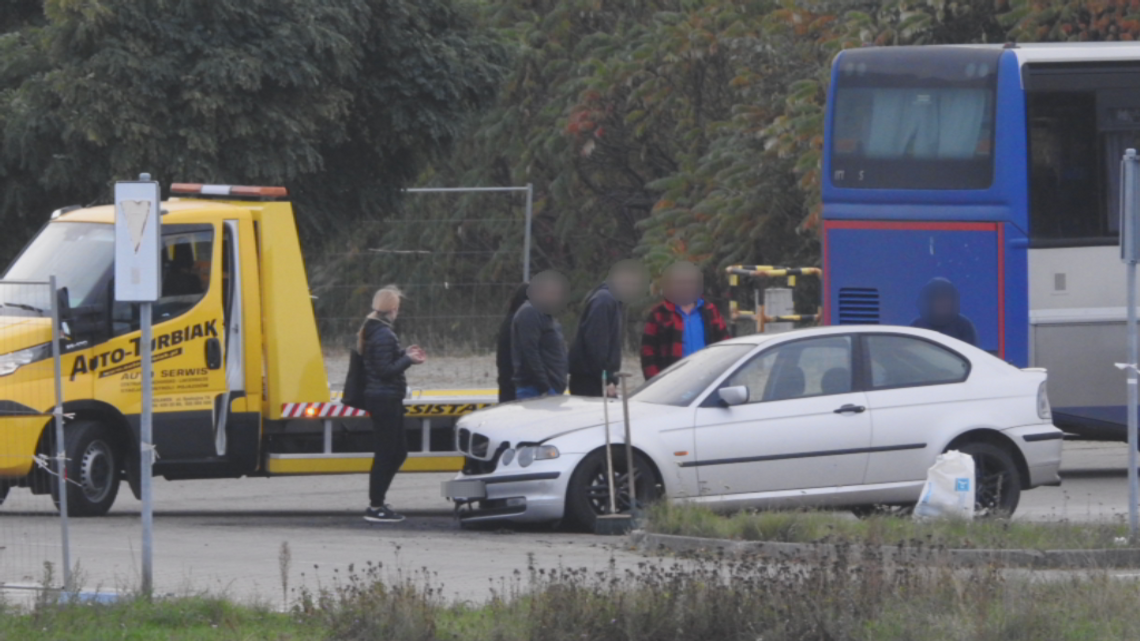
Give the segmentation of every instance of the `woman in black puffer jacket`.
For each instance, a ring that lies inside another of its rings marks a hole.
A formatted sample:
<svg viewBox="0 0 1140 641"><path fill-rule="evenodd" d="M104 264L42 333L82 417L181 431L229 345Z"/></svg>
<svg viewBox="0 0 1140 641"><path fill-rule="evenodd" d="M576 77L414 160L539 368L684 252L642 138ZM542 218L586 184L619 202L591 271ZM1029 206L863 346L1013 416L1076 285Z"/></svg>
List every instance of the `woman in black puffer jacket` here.
<svg viewBox="0 0 1140 641"><path fill-rule="evenodd" d="M404 427L404 400L407 388L404 372L412 365L421 364L426 361L426 353L417 344L403 350L393 329L399 310L402 293L397 287L389 285L377 291L373 298L372 311L367 317L358 334L358 348L363 358L366 382L365 400L374 428L375 455L370 475L370 505L364 516L366 521L377 523L399 522L405 519L386 504L386 493L395 475L408 456Z"/></svg>

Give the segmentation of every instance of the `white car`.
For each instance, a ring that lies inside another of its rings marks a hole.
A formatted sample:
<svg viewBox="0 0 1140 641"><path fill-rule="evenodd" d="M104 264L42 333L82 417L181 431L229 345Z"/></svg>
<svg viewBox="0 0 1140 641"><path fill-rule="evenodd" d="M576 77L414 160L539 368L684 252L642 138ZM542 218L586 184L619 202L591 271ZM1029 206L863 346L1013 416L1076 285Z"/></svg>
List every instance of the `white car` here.
<svg viewBox="0 0 1140 641"><path fill-rule="evenodd" d="M707 504L715 508L826 507L866 511L914 506L935 457L951 449L971 454L976 462L978 510L1012 514L1023 489L1058 484L1063 434L1052 423L1044 370L1020 370L973 346L930 330L887 326L838 326L739 338L715 344L673 365L630 395L629 404L638 503L662 497ZM443 496L457 502L462 520L560 521L591 530L597 516L609 512L602 399L559 396L506 404L480 411L458 421L457 443L468 459L464 472L442 486ZM613 448L619 511L629 510L625 448ZM621 401L609 400L612 442L625 443Z"/></svg>

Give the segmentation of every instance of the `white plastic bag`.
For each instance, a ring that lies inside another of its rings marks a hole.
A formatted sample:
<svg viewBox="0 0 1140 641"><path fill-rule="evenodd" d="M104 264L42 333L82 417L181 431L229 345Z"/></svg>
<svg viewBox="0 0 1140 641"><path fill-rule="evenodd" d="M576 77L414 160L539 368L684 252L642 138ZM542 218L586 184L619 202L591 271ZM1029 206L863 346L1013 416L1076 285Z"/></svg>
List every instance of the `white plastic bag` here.
<svg viewBox="0 0 1140 641"><path fill-rule="evenodd" d="M921 497L914 510L914 519L950 517L972 520L974 516L975 498L975 465L972 456L953 450L938 456L934 465L929 469L926 483L922 491Z"/></svg>

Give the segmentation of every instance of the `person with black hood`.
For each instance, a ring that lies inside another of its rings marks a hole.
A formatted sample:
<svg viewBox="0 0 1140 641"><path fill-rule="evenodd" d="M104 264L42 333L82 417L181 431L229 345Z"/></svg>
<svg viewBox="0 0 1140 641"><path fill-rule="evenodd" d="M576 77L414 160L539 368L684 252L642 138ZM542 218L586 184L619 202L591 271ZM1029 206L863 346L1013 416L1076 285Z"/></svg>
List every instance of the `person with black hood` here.
<svg viewBox="0 0 1140 641"><path fill-rule="evenodd" d="M407 457L407 446L404 424L405 409L403 402L407 392L405 372L410 366L424 363L427 358L425 351L417 345L402 349L392 326L398 315L402 293L397 287L390 285L377 291L373 298L372 309L358 333L358 350L363 358L365 375L365 402L374 428L374 455L369 484L370 506L365 512L364 520L375 523L391 523L403 521L405 517L386 504L386 494L395 476Z"/></svg>
<svg viewBox="0 0 1140 641"><path fill-rule="evenodd" d="M498 392L499 403L516 400L515 384L513 380L514 370L512 358L511 337L512 323L515 315L519 309L527 300L528 283L522 283L516 289L509 303L507 314L500 326L497 340L496 357Z"/></svg>
<svg viewBox="0 0 1140 641"><path fill-rule="evenodd" d="M927 329L939 332L975 346L979 345L976 327L970 319L960 313L960 293L954 284L946 278L934 277L921 289L918 299L919 316L911 323L912 327Z"/></svg>
<svg viewBox="0 0 1140 641"><path fill-rule="evenodd" d="M517 400L522 400L549 395L560 395L567 389L567 354L561 326L555 316L565 304L568 287L565 277L555 271L544 271L533 278L528 288L528 300L520 306L513 319L511 331L511 347L514 382Z"/></svg>
<svg viewBox="0 0 1140 641"><path fill-rule="evenodd" d="M579 320L576 337L569 353L570 391L572 395L589 397L616 396L617 378L621 368L624 327L624 305L647 291L648 279L644 267L635 260L624 260L613 266L605 282L590 292Z"/></svg>

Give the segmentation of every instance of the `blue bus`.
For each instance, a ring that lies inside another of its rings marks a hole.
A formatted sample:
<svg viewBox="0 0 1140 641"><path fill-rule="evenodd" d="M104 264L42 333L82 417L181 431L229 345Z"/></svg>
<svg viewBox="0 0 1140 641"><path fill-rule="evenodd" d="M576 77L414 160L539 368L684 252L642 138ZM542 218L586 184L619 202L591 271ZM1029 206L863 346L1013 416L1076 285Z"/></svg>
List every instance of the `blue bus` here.
<svg viewBox="0 0 1140 641"><path fill-rule="evenodd" d="M823 187L824 321L832 324L879 323L930 327L973 343L1020 367L1046 367L1049 371L1049 393L1058 427L1089 437L1124 438L1125 377L1113 365L1126 359L1125 269L1119 258L1120 160L1127 148L1140 148L1140 44L1120 43L1073 44L879 47L843 51L834 62L827 110Z"/></svg>

